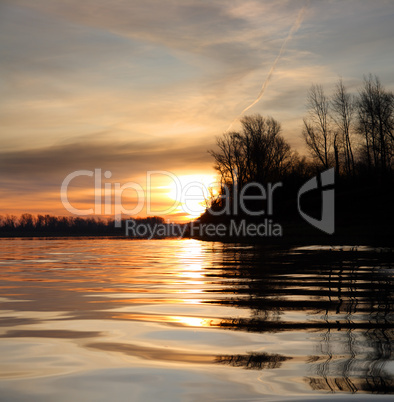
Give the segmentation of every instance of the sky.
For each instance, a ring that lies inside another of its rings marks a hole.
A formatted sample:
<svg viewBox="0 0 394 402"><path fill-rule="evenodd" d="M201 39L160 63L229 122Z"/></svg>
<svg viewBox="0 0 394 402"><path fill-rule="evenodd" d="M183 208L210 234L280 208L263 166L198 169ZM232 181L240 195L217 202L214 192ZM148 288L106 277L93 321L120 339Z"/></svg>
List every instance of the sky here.
<svg viewBox="0 0 394 402"><path fill-rule="evenodd" d="M43 213L69 215L83 209L97 208L97 189L109 186L112 192L116 183L124 187L122 200L125 210L133 210L144 201L138 215L163 215L180 222L194 215L174 199L176 190L189 184L189 199L200 192L190 183L203 182L206 186L216 178L212 158L206 150L215 149L216 137L224 133L258 97L265 82L264 94L246 113L273 117L281 122L283 137L301 153L306 153L301 136L306 94L312 84L322 84L329 94L340 76L351 92L357 93L365 74L376 74L387 89L394 90L394 0L340 0L164 0L0 0L0 214ZM75 171L86 172L70 180L67 209L61 201L61 187L64 180ZM106 215L114 214L115 199L107 199L108 208ZM199 213L196 200L189 200L189 210ZM127 183L138 183L132 188L127 188ZM103 176L109 170L111 178Z"/></svg>

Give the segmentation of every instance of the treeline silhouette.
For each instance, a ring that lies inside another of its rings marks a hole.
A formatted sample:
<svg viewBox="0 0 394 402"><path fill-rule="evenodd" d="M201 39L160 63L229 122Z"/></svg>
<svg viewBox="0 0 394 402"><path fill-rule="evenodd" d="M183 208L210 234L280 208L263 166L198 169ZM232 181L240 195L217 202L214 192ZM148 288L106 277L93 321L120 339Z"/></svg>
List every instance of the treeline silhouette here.
<svg viewBox="0 0 394 402"><path fill-rule="evenodd" d="M256 216L238 209L237 213L233 213L232 205L239 205L242 191L248 186L243 195L261 195L261 191L247 184L258 183L266 187L271 183L281 182L282 186L274 192L272 219L284 225L284 236L291 240L308 240L317 237L331 239L301 219L297 209L297 196L299 188L309 179L330 168L335 168L335 201L336 237L362 242L375 238L378 242L393 238L394 174L394 94L383 87L378 77L370 75L364 78L364 82L357 95L349 93L341 78L331 96L327 96L321 85L312 85L307 95L307 112L302 133L305 145L309 152L309 158L299 155L282 135L281 125L276 119L259 115L246 116L241 119L241 130L228 132L217 138L217 149L209 151L215 162L214 166L219 174L221 189L217 195L212 194L207 203L207 210L200 218L200 222L228 223L232 220L261 221L268 215ZM316 189L303 196L301 202L302 210L316 219L320 219L321 209L321 189ZM245 203L248 211L269 211L269 201L249 200ZM229 212L222 213L227 205Z"/></svg>
<svg viewBox="0 0 394 402"><path fill-rule="evenodd" d="M0 236L6 237L9 236L24 236L28 237L41 236L125 236L125 220L122 220L120 227L115 227L115 219L104 219L97 217L88 217L84 218L80 217L70 216L37 215L36 216L28 213L24 213L19 217L12 215L0 216ZM138 226L154 227L157 224L164 224L164 218L153 216L155 217L140 218L134 219Z"/></svg>

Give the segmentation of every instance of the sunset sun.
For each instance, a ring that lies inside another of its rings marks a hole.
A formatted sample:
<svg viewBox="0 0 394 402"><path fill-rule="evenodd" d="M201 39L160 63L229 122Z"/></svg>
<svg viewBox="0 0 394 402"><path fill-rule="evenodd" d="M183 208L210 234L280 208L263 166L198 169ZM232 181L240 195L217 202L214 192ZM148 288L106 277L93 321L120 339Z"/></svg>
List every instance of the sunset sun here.
<svg viewBox="0 0 394 402"><path fill-rule="evenodd" d="M172 180L168 187L168 191L166 194L170 199L174 201L175 213L181 213L183 212L188 219L193 219L198 217L205 211L209 197L218 195L218 185L217 178L213 175L206 175L187 175L177 176L178 180Z"/></svg>

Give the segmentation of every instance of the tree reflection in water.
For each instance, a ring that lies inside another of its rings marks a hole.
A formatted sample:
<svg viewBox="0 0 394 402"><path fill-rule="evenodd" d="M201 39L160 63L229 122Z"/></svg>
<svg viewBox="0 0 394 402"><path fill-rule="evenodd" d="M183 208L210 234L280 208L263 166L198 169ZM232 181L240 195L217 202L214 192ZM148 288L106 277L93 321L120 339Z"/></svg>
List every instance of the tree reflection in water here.
<svg viewBox="0 0 394 402"><path fill-rule="evenodd" d="M275 369L280 367L282 362L291 359L290 357L286 357L278 354L256 353L251 353L247 355L233 355L217 356L216 363L228 364L235 367L243 367L247 369Z"/></svg>
<svg viewBox="0 0 394 402"><path fill-rule="evenodd" d="M334 392L394 393L394 381L386 369L387 363L393 359L393 297L392 293L393 277L392 267L393 257L392 250L360 248L295 249L291 251L267 250L241 247L227 250L223 264L225 282L223 288L236 295L221 300L222 304L251 309L253 313L250 318L223 319L217 326L234 330L261 332L299 331L316 333L320 337L315 354L308 358L311 375L304 379L313 390L322 390ZM249 369L277 368L290 357L273 354L250 353L250 355L218 356L216 362ZM289 312L300 319L295 321L287 316ZM227 280L233 280L233 286L229 289Z"/></svg>

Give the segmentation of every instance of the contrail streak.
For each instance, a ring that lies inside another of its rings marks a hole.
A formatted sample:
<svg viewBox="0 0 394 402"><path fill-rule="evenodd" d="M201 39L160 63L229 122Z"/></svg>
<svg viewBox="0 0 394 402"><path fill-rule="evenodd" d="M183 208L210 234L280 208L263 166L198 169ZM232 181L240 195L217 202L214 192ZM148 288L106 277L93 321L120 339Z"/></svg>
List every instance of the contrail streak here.
<svg viewBox="0 0 394 402"><path fill-rule="evenodd" d="M256 99L239 114L230 125L226 132L228 132L236 121L248 110L254 106L255 104L259 102L263 95L273 74L277 64L281 57L285 49L287 44L292 37L294 33L298 31L298 30L301 25L307 5L305 5L298 14L296 19L282 45L278 54L273 64L270 69L266 78Z"/></svg>

